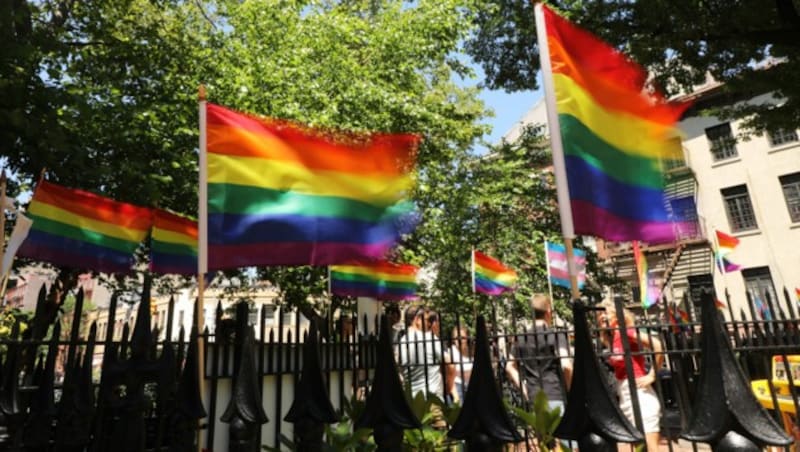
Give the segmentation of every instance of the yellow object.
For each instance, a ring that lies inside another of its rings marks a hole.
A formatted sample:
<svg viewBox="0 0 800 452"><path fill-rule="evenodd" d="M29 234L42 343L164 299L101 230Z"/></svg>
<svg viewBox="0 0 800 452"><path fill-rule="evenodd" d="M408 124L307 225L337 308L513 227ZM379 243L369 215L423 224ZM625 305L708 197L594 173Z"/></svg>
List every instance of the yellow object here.
<svg viewBox="0 0 800 452"><path fill-rule="evenodd" d="M772 375L771 382L775 392L774 399L770 389L770 381L765 379L751 381L751 387L756 398L767 410L775 410L775 401L778 405L778 409L781 413L784 429L793 438L798 439L798 432L795 426L795 420L797 416L797 409L790 390L786 364L781 356L772 356ZM800 355L789 355L785 357L788 362L788 367L796 393L800 394Z"/></svg>

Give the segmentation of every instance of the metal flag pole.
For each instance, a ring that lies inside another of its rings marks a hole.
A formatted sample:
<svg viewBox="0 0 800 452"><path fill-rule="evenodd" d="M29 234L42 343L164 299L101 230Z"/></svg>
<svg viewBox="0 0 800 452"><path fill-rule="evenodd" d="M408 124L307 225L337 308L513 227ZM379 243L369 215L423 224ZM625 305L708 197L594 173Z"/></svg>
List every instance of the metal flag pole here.
<svg viewBox="0 0 800 452"><path fill-rule="evenodd" d="M547 273L547 278L549 295L551 302L554 300L553 295L551 272L548 249L548 242L546 239L544 242L544 253L546 265Z"/></svg>
<svg viewBox="0 0 800 452"><path fill-rule="evenodd" d="M208 271L208 251L207 190L207 124L206 91L205 86L201 84L198 89L199 117L199 175L198 198L198 272L197 276L198 292L198 297L194 314L197 326L199 385L201 398L206 406L205 381L205 357L203 352L202 341L204 326L204 303L205 275ZM197 441L197 452L203 452L202 437L202 428L198 428ZM209 422L214 422L214 419L209 419Z"/></svg>
<svg viewBox="0 0 800 452"><path fill-rule="evenodd" d="M475 270L475 251L474 246L471 250L471 278L473 295L477 293L476 289Z"/></svg>
<svg viewBox="0 0 800 452"><path fill-rule="evenodd" d="M581 296L577 282L577 269L575 264L573 242L575 235L566 170L560 126L557 112L552 69L544 14L541 3L537 3L535 7L535 16L540 59L543 81L543 90L547 114L556 185L562 232L564 239L572 299L577 299Z"/></svg>

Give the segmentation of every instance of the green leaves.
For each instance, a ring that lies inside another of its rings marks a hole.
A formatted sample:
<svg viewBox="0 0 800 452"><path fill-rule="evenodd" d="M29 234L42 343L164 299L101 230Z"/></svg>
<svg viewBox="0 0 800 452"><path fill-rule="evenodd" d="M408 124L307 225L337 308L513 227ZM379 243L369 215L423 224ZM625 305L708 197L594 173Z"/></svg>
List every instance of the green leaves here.
<svg viewBox="0 0 800 452"><path fill-rule="evenodd" d="M610 42L649 70L654 83L672 95L691 92L710 76L727 85L720 91L731 96L714 113L724 119L743 119L748 133L759 133L780 128L795 129L800 121L800 86L796 82L800 60L800 7L796 1L764 2L756 0L729 2L684 2L679 6L668 0L633 2L626 0L549 0L548 4L582 27ZM467 41L466 50L482 67L487 76L486 86L513 91L536 89L539 58L534 17L534 2L523 0L486 0L473 10L477 30ZM733 103L761 94L773 93L781 105ZM700 109L713 108L717 105L699 105Z"/></svg>
<svg viewBox="0 0 800 452"><path fill-rule="evenodd" d="M528 428L532 431L535 436L540 447L545 451L551 451L550 445L555 443L556 439L553 435L560 422L562 415L561 408L557 407L551 410L549 407L547 398L543 391L538 391L533 400L532 411L528 411L519 407L511 407L514 416ZM562 445L561 450L567 450Z"/></svg>

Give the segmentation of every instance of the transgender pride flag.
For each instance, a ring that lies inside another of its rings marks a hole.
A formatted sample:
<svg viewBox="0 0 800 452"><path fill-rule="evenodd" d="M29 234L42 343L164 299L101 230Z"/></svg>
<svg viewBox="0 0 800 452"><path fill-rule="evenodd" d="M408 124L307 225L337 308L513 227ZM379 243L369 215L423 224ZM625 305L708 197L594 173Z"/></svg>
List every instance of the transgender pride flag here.
<svg viewBox="0 0 800 452"><path fill-rule="evenodd" d="M567 259L565 246L561 244L545 241L545 249L548 273L551 284L567 288L570 288ZM583 288L585 284L586 278L585 267L586 269L586 256L584 251L577 249L573 250L576 268L578 273L577 278L579 290Z"/></svg>

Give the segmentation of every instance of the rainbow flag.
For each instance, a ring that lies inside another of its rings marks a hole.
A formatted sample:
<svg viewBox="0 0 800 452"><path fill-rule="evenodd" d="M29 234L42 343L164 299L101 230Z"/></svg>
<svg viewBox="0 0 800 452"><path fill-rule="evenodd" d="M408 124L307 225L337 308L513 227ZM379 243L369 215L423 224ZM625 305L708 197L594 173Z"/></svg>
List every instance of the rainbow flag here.
<svg viewBox="0 0 800 452"><path fill-rule="evenodd" d="M638 240L632 242L635 266L636 266L639 283L640 302L643 308L647 309L657 303L660 297L660 292L658 288L654 283L649 276L648 261L641 251Z"/></svg>
<svg viewBox="0 0 800 452"><path fill-rule="evenodd" d="M800 304L800 288L795 288L795 292L796 298L797 303Z"/></svg>
<svg viewBox="0 0 800 452"><path fill-rule="evenodd" d="M515 290L515 286L518 279L517 272L505 266L500 262L478 251L473 251L472 256L473 280L473 291L479 293L491 295L497 295Z"/></svg>
<svg viewBox="0 0 800 452"><path fill-rule="evenodd" d="M326 265L358 260L380 259L405 234L415 229L418 215L412 203L404 200L412 186L411 171L415 163L419 137L408 134L347 135L309 129L290 122L260 118L208 103L206 131L207 143L208 268L214 270L256 265Z"/></svg>
<svg viewBox="0 0 800 452"><path fill-rule="evenodd" d="M718 230L715 230L717 242L717 247L715 251L715 260L720 271L724 273L728 273L740 270L742 267L730 261L726 256L736 248L741 241L735 237L722 232Z"/></svg>
<svg viewBox="0 0 800 452"><path fill-rule="evenodd" d="M330 293L343 296L368 297L380 300L397 301L417 298L417 277L418 267L407 264L397 264L385 261L366 263L354 263L347 265L337 265L329 267L329 289Z"/></svg>
<svg viewBox="0 0 800 452"><path fill-rule="evenodd" d="M689 323L689 314L685 311L676 306L674 307L668 304L667 307L667 311L670 324L673 326L673 331L677 333L681 330L680 326L684 325Z"/></svg>
<svg viewBox="0 0 800 452"><path fill-rule="evenodd" d="M150 230L152 223L151 209L119 202L84 191L66 188L43 180L38 186L28 209L28 216L34 221L28 236L18 251L18 256L49 262L56 265L110 273L128 273L134 262L134 252Z"/></svg>
<svg viewBox="0 0 800 452"><path fill-rule="evenodd" d="M563 157L575 234L594 235L610 241L640 240L653 243L674 241L679 230L690 230L691 223L669 215L665 203L664 166L669 161L683 159L679 130L676 124L689 104L669 104L661 94L645 92L646 71L609 45L557 15L540 2L536 6L539 40L549 108L556 108L557 124L551 124L551 134L560 132L559 140L553 139L554 153L564 153L556 161L556 175ZM563 177L556 182L563 188Z"/></svg>
<svg viewBox="0 0 800 452"><path fill-rule="evenodd" d="M197 263L198 229L197 221L160 209L154 209L153 214L153 226L151 234L151 252L150 268L153 273L189 275L196 274L198 270Z"/></svg>

